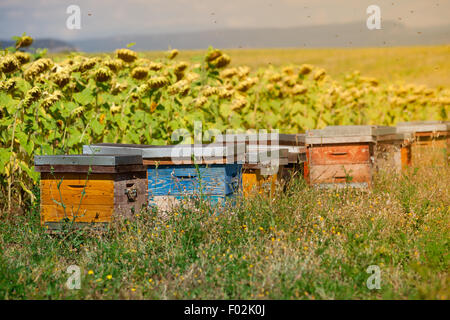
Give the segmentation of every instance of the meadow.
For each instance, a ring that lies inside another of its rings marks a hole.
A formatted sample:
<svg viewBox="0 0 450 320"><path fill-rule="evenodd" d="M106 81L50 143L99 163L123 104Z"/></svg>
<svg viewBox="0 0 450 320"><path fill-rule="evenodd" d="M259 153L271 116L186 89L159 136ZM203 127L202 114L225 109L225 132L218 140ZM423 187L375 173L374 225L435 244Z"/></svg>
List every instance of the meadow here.
<svg viewBox="0 0 450 320"><path fill-rule="evenodd" d="M39 176L33 169L34 154L79 154L83 144L103 142L159 144L171 143L171 134L180 128L192 133L194 121L202 121L204 129L277 129L286 133L297 133L330 125L363 124L394 125L400 121L423 120L448 120L450 103L449 46L429 47L357 49L221 50L211 48L206 51L133 52L132 48L123 48L109 54L88 54L46 55L43 51L31 54L20 51L32 43L31 37L17 37L17 46L0 52L0 299L104 298L123 299L449 299L449 166L412 167L401 174L387 173L376 175L373 190L326 190L311 188L299 176L273 198L261 195L238 201L236 207L217 215L210 215L204 205L193 211L182 209L165 220L153 212L143 211L133 220L116 220L107 233L68 229L59 235L49 235L39 224ZM65 285L69 265L82 267L82 285L80 290L68 290ZM381 267L381 290L369 290L366 285L369 265Z"/></svg>
<svg viewBox="0 0 450 320"><path fill-rule="evenodd" d="M280 49L228 49L222 50L232 58L231 66L247 65L254 70L272 65L276 67L282 67L290 64L297 65L306 63L322 67L332 76L342 81L348 73L357 70L363 75L376 78L383 82L423 85L431 87L450 87L450 81L449 71L450 67L450 46L446 45L436 46L362 48L297 49L290 48ZM199 50L180 51L180 59L188 60L203 53ZM144 52L145 56L153 60L161 56L162 52Z"/></svg>
<svg viewBox="0 0 450 320"><path fill-rule="evenodd" d="M444 299L449 299L449 245L450 208L448 183L450 176L448 167L435 166L427 168L411 168L401 175L386 173L377 175L372 191L351 189L323 190L307 186L301 177L293 179L285 192L278 192L274 198L259 195L240 201L238 206L213 216L201 204L198 211L181 210L164 219L152 212L143 211L133 220L116 220L106 233L68 230L58 235L48 235L40 224L38 203L21 213L15 212L3 217L0 226L0 296L4 299ZM81 289L69 290L66 285L69 274L65 272L71 264L81 267ZM370 265L379 266L381 274L380 289L369 290L366 283L370 275L366 271Z"/></svg>

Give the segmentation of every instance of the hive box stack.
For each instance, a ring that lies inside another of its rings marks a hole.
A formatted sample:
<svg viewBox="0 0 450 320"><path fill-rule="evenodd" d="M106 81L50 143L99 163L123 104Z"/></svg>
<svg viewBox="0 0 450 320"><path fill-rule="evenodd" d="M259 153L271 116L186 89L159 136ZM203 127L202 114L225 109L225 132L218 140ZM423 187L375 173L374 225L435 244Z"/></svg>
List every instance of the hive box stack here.
<svg viewBox="0 0 450 320"><path fill-rule="evenodd" d="M427 165L436 162L439 164L444 164L449 161L450 137L450 122L438 121L427 121L423 122L405 122L397 124L397 132L402 133L411 141L411 163L414 165Z"/></svg>
<svg viewBox="0 0 450 320"><path fill-rule="evenodd" d="M397 133L396 127L376 126L376 142L374 150L374 165L376 171L385 171L399 173L406 167L411 164L411 145L406 135L402 133Z"/></svg>
<svg viewBox="0 0 450 320"><path fill-rule="evenodd" d="M245 143L245 161L243 165L243 173L242 175L244 196L248 196L256 192L274 195L277 185L283 184L288 181L295 172L303 170L303 163L306 159L306 149L303 142L298 139L298 135L290 134L265 133L255 134L246 134L231 134L216 136L216 142L226 144Z"/></svg>
<svg viewBox="0 0 450 320"><path fill-rule="evenodd" d="M35 156L35 170L41 174L40 190L41 194L41 223L47 226L52 230L60 229L65 218L75 225L80 226L91 224L101 227L110 222L115 215L129 217L139 212L146 203L146 175L145 168L142 164L142 159L139 155L129 156L102 155L98 156L86 155L56 155L54 156Z"/></svg>
<svg viewBox="0 0 450 320"><path fill-rule="evenodd" d="M240 152L236 146L227 147L223 145L185 145L163 146L135 145L107 144L98 144L83 147L83 152L89 154L106 154L110 153L117 154L136 154L142 156L143 162L147 169L148 191L148 202L150 207L156 207L162 212L170 212L181 204L191 204L200 198L206 201L210 206L218 209L225 205L234 204L233 200L242 187L242 165L236 160L243 157L243 145Z"/></svg>
<svg viewBox="0 0 450 320"><path fill-rule="evenodd" d="M310 184L325 186L336 186L369 187L372 183L373 171L393 169L397 171L401 170L402 164L402 144L404 139L402 134L397 134L395 127L375 126L330 126L320 130L311 130L306 132L305 141L307 148L307 169L305 175Z"/></svg>

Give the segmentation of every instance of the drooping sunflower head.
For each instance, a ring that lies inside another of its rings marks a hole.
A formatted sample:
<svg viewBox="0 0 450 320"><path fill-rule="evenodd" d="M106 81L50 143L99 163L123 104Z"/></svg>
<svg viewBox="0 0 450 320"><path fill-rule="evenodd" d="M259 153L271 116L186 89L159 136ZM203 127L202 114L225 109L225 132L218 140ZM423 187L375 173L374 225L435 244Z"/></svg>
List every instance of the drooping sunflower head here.
<svg viewBox="0 0 450 320"><path fill-rule="evenodd" d="M112 77L113 74L112 74L111 70L105 67L102 67L95 70L94 75L94 79L98 82L105 82L109 81Z"/></svg>
<svg viewBox="0 0 450 320"><path fill-rule="evenodd" d="M312 66L308 64L302 64L300 67L299 74L303 75L307 75L308 74L313 70L313 66Z"/></svg>
<svg viewBox="0 0 450 320"><path fill-rule="evenodd" d="M111 59L103 62L103 65L107 67L112 71L114 72L118 72L123 66L124 64L123 60L119 59Z"/></svg>
<svg viewBox="0 0 450 320"><path fill-rule="evenodd" d="M7 55L0 60L0 71L4 73L11 73L17 71L20 67L20 61L13 55Z"/></svg>
<svg viewBox="0 0 450 320"><path fill-rule="evenodd" d="M23 48L30 46L33 43L33 39L29 36L25 36L27 35L20 37L16 42L16 49Z"/></svg>
<svg viewBox="0 0 450 320"><path fill-rule="evenodd" d="M156 89L161 88L169 84L169 80L165 77L161 76L160 77L156 77L149 79L148 84L151 89Z"/></svg>
<svg viewBox="0 0 450 320"><path fill-rule="evenodd" d="M172 60L173 59L179 54L179 51L176 49L172 49L174 50L170 50L168 53L168 59Z"/></svg>
<svg viewBox="0 0 450 320"><path fill-rule="evenodd" d="M128 49L122 48L124 49L120 49L116 50L116 53L117 57L127 63L131 63L135 61L138 57L137 53L129 49Z"/></svg>
<svg viewBox="0 0 450 320"><path fill-rule="evenodd" d="M132 78L133 78L137 80L142 80L146 78L147 78L149 72L148 68L144 67L137 67L133 69L131 73Z"/></svg>
<svg viewBox="0 0 450 320"><path fill-rule="evenodd" d="M30 54L25 52L18 51L14 53L14 55L20 63L22 65L27 63L30 62L31 58Z"/></svg>

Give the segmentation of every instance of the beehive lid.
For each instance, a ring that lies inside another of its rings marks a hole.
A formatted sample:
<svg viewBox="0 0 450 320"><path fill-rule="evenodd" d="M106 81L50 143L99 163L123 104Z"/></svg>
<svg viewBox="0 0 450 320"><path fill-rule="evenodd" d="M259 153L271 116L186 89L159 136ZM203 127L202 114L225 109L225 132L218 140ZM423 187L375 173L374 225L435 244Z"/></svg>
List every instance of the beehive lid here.
<svg viewBox="0 0 450 320"><path fill-rule="evenodd" d="M306 147L304 146L296 146L276 145L248 145L247 148L247 152L265 151L267 150L271 151L280 150L286 149L289 153L306 153Z"/></svg>
<svg viewBox="0 0 450 320"><path fill-rule="evenodd" d="M35 158L35 166L58 165L93 166L108 166L131 165L138 165L142 164L142 157L137 155L36 155Z"/></svg>
<svg viewBox="0 0 450 320"><path fill-rule="evenodd" d="M256 164L263 164L276 163L279 165L283 165L288 164L288 149L277 149L271 150L269 149L264 151L258 150L249 151L245 156L245 163Z"/></svg>
<svg viewBox="0 0 450 320"><path fill-rule="evenodd" d="M100 143L102 144L84 145L83 148L83 154L96 155L107 155L111 154L118 155L137 155L142 156L144 148L150 147L150 146L134 144L118 144Z"/></svg>
<svg viewBox="0 0 450 320"><path fill-rule="evenodd" d="M262 144L273 145L271 144L280 145L302 145L297 134L289 134L267 133L242 133L240 134L230 134L220 135L216 136L216 143L235 143L258 144Z"/></svg>
<svg viewBox="0 0 450 320"><path fill-rule="evenodd" d="M309 130L306 133L305 140L306 144L344 143L374 142L389 136L396 135L396 128L387 126L357 125L352 126L328 126L323 129Z"/></svg>
<svg viewBox="0 0 450 320"><path fill-rule="evenodd" d="M397 124L397 132L402 133L426 132L446 132L450 131L450 122L440 121L416 121L412 122L401 122Z"/></svg>
<svg viewBox="0 0 450 320"><path fill-rule="evenodd" d="M211 161L217 160L220 162L225 158L232 157L230 158L243 157L245 150L245 144L233 144L229 145L217 144L200 144L166 145L162 146L146 145L118 144L96 144L94 145L87 145L83 146L83 153L88 154L133 154L142 156L143 159L148 160L172 159L177 160L182 159L189 160L193 155L196 159L205 158Z"/></svg>

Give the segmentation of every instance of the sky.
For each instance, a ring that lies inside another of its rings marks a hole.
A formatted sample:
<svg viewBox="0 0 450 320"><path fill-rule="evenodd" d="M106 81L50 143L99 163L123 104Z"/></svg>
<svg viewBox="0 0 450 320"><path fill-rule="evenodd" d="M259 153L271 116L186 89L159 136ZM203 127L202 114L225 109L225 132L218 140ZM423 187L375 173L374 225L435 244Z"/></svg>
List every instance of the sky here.
<svg viewBox="0 0 450 320"><path fill-rule="evenodd" d="M398 1L388 0L227 0L0 0L0 39L9 39L14 35L19 35L25 32L35 38L56 38L64 40L74 40L132 34L168 33L186 31L234 28L291 27L297 26L318 25L365 21L369 15L365 11L370 4L380 6L382 20L394 20L402 23L406 26L415 28L432 27L449 24L450 0L406 0ZM79 5L81 12L81 30L71 30L66 27L66 21L70 15L65 12L70 5Z"/></svg>

